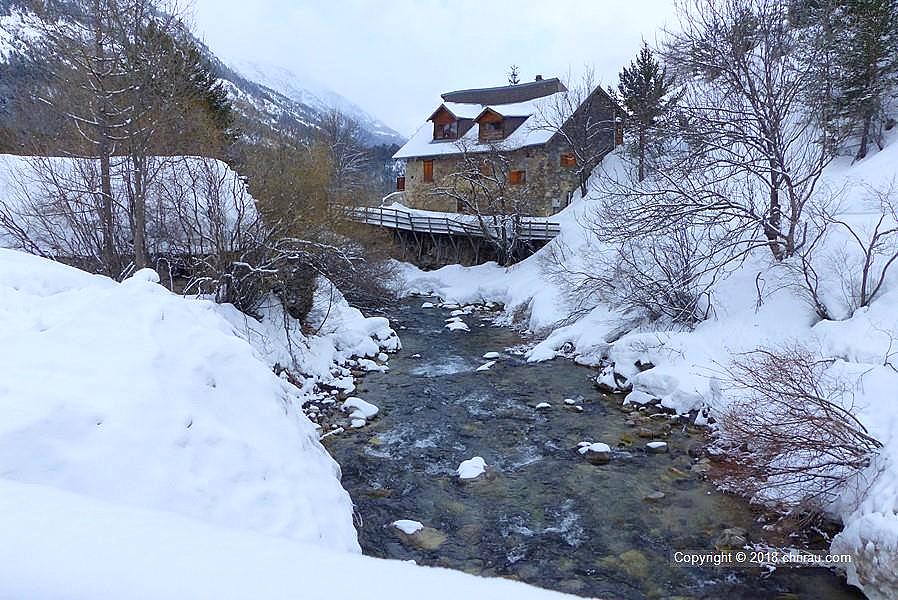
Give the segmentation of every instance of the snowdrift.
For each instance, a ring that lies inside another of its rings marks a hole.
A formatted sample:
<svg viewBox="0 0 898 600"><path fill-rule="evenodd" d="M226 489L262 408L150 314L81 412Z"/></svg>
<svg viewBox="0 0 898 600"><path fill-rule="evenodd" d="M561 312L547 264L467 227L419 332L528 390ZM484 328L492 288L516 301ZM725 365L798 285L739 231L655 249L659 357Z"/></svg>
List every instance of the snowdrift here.
<svg viewBox="0 0 898 600"><path fill-rule="evenodd" d="M316 430L300 411L301 392L277 377L211 302L177 297L155 282L155 273L145 269L121 284L19 252L0 250L0 407L0 472L5 480L49 486L109 502L172 512L223 526L294 539L345 551L359 551L351 520L352 504L339 482L339 468L319 443Z"/></svg>

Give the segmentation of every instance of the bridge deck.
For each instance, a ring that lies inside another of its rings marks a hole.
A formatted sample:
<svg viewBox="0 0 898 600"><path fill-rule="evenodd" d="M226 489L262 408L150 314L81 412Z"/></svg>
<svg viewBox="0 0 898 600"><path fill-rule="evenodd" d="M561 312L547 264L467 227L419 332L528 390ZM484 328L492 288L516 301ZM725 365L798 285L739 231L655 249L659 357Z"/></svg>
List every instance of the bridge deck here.
<svg viewBox="0 0 898 600"><path fill-rule="evenodd" d="M453 213L440 213L432 211L420 211L403 207L391 206L387 207L360 207L349 209L348 216L353 221L386 228L419 233L442 235L475 237L484 238L498 236L500 227L487 223L482 225L476 216ZM548 241L560 234L560 224L543 217L521 217L521 226L518 236L522 241Z"/></svg>

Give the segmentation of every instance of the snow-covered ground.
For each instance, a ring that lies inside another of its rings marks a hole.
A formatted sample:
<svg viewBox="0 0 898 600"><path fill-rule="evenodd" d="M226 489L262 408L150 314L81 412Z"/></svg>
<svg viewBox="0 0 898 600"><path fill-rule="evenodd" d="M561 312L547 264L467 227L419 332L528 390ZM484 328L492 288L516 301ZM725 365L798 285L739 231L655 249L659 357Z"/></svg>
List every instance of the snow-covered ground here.
<svg viewBox="0 0 898 600"><path fill-rule="evenodd" d="M548 598L564 596L517 583L359 556L350 498L339 483L339 468L318 441L319 433L299 408L316 381L343 377L338 363L353 353L376 354L399 344L384 318L368 318L328 293L328 318L318 321L319 335L299 338L302 351L291 355L276 343L256 348L251 342L275 326L264 321L252 328L229 307L173 294L157 283L154 271L143 270L121 283L17 251L0 250L0 424L0 599L92 598L357 598L362 581L369 596L398 598ZM280 350L308 375L300 388L275 375L270 367Z"/></svg>
<svg viewBox="0 0 898 600"><path fill-rule="evenodd" d="M591 238L582 225L596 207L596 194L577 199L554 219L561 223L561 236L533 256L507 269L492 263L471 267L454 265L426 273L410 265L402 265L405 292L437 295L446 302L464 304L491 301L505 304L504 319L543 334L544 340L529 351L528 360L541 361L555 357L563 350L585 365L613 364L613 370L629 378L635 389L634 398L659 398L665 406L680 413L704 407L720 411L729 400L720 388L719 374L732 355L761 347L796 341L818 349L823 356L835 359L831 372L851 378L855 414L884 447L873 465L863 472L855 491L846 491L832 511L844 521L845 529L832 544L838 552L851 552L856 558L848 573L850 582L863 586L869 597L889 597L898 587L898 496L898 361L898 268L893 270L883 292L869 307L839 316L844 320L819 322L808 304L793 287L782 285L780 272L764 252L757 253L716 284L712 292L713 313L692 330L644 327L627 332L628 316L600 304L571 322L572 307L564 290L546 275L547 258L560 244L566 248L567 267L575 271L583 266L586 247L602 249L602 241ZM828 189L843 189L842 216L860 225L877 217L864 184L885 188L898 173L898 140L893 139L885 149L854 165L844 158L829 166L823 179ZM845 239L833 234L824 250L836 253L853 247ZM614 155L605 160L606 169L620 168ZM636 366L636 361L656 365L645 372ZM758 302L760 281L766 287L763 302ZM823 281L823 287L839 290L839 283Z"/></svg>

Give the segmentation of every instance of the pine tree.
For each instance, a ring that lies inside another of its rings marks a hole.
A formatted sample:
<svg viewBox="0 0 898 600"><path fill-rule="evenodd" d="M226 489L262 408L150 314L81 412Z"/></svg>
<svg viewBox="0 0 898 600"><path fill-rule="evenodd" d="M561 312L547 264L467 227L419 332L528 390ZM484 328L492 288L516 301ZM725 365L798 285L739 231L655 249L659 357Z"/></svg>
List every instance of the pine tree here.
<svg viewBox="0 0 898 600"><path fill-rule="evenodd" d="M889 97L898 89L898 0L842 0L842 33L839 37L838 56L840 71L837 82L838 90L838 106L841 115L848 120L858 134L860 143L855 159L862 159L867 155L869 143L874 142L881 146L879 126L883 119Z"/></svg>
<svg viewBox="0 0 898 600"><path fill-rule="evenodd" d="M520 82L519 75L519 69L517 65L512 65L508 73L508 81L509 85L516 85Z"/></svg>
<svg viewBox="0 0 898 600"><path fill-rule="evenodd" d="M636 151L638 162L638 177L640 181L644 180L646 151L653 131L659 119L671 108L673 101L670 97L673 80L667 76L665 68L660 64L646 43L642 48L634 61L620 72L618 90L621 102L629 113L629 122L637 134Z"/></svg>

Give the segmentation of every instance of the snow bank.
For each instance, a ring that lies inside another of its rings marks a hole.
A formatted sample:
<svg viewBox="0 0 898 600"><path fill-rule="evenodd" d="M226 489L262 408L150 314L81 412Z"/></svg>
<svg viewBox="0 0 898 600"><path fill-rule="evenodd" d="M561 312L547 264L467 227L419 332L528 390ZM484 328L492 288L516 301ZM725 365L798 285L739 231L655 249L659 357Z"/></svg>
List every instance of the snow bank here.
<svg viewBox="0 0 898 600"><path fill-rule="evenodd" d="M347 365L355 357L376 358L384 352L394 352L401 349L401 341L385 317L366 317L357 309L349 305L339 290L326 278L318 277L312 309L307 317L307 323L312 333L303 330L302 324L286 314L280 302L271 295L260 309L261 319L257 320L247 316L229 305L219 307L222 313L244 337L257 349L268 364L291 369L297 377L304 392L312 393L316 386L325 385L350 392L355 389L354 380Z"/></svg>
<svg viewBox="0 0 898 600"><path fill-rule="evenodd" d="M339 468L319 443L316 430L300 411L301 392L274 375L249 344L237 335L212 302L180 298L154 282L154 272L143 270L121 284L19 252L0 249L0 413L0 470L3 480L47 486L114 503L172 512L217 525L308 542L339 550L358 551L350 498L339 484Z"/></svg>
<svg viewBox="0 0 898 600"><path fill-rule="evenodd" d="M115 505L51 488L0 480L0 531L4 531L0 549L0 598L39 600L194 600L202 597L232 600L283 600L308 599L355 600L361 597L401 600L433 599L440 600L513 598L523 600L574 598L505 579L486 579L444 569L422 567L406 562L385 560L331 551L292 540L220 528L175 514Z"/></svg>

